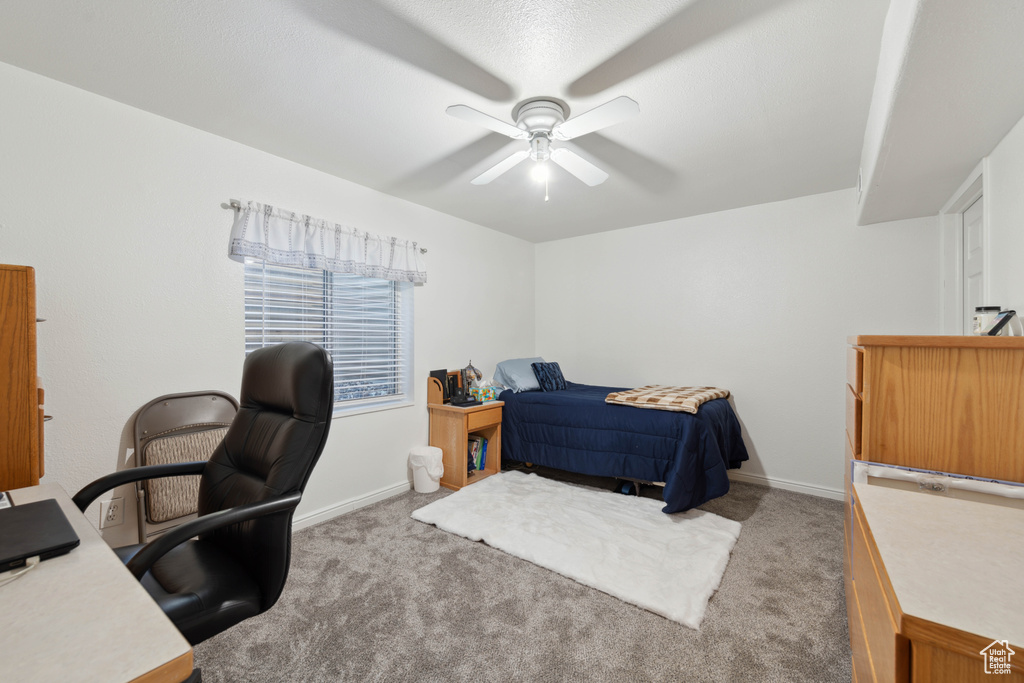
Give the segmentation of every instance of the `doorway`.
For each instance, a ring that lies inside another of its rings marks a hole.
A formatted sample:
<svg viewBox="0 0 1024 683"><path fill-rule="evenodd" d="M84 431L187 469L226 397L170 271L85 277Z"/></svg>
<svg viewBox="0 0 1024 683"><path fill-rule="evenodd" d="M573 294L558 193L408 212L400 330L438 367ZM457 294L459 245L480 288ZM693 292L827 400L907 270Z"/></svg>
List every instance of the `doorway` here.
<svg viewBox="0 0 1024 683"><path fill-rule="evenodd" d="M972 334L974 308L979 305L986 305L989 294L985 266L990 256L986 252L989 241L983 199L984 173L985 159L972 172L939 213L940 241L940 333L948 335Z"/></svg>
<svg viewBox="0 0 1024 683"><path fill-rule="evenodd" d="M961 212L962 238L963 305L962 316L963 334L971 334L973 330L973 317L976 306L986 305L984 298L984 252L985 248L983 224L984 210L984 197L980 196Z"/></svg>

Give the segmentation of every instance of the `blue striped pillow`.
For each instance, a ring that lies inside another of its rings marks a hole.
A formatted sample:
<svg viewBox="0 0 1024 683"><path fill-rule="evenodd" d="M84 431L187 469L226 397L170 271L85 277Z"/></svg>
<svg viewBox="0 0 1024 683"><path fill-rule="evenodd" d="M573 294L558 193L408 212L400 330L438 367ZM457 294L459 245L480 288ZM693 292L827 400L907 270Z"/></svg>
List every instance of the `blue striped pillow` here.
<svg viewBox="0 0 1024 683"><path fill-rule="evenodd" d="M542 390L546 392L566 389L566 382L557 362L534 362L531 366Z"/></svg>

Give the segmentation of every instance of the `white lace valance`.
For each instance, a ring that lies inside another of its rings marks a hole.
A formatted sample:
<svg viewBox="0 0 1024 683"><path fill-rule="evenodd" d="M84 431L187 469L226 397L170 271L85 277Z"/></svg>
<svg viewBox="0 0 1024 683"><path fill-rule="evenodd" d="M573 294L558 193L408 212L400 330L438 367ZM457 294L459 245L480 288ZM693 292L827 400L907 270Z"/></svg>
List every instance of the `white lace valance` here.
<svg viewBox="0 0 1024 683"><path fill-rule="evenodd" d="M390 237L374 235L349 227L255 202L239 202L231 232L229 257L242 262L245 258L255 258L271 263L361 275L367 277L418 283L426 283L426 272L417 243Z"/></svg>

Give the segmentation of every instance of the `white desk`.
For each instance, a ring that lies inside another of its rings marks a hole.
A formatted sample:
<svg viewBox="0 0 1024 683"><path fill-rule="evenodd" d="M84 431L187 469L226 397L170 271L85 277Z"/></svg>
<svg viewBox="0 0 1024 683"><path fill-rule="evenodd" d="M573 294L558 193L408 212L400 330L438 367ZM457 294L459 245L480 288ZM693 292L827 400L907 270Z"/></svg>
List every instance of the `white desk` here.
<svg viewBox="0 0 1024 683"><path fill-rule="evenodd" d="M0 679L7 681L47 681L103 683L138 681L168 683L186 680L193 668L191 646L74 505L66 493L54 483L10 491L15 505L54 497L58 501L82 543L67 555L46 560L17 580L0 588Z"/></svg>
<svg viewBox="0 0 1024 683"><path fill-rule="evenodd" d="M992 680L1024 683L1024 667L999 648L1007 648L1019 654L1024 648L1024 597L1021 567L1024 563L1024 510L1001 502L985 502L892 487L882 480L854 483L852 487L851 558L848 601L855 680L920 681L959 683L988 683ZM990 654L994 665L1008 661L1011 671L998 675L987 674Z"/></svg>
<svg viewBox="0 0 1024 683"><path fill-rule="evenodd" d="M1007 640L1016 647L1024 642L1024 510L1004 506L882 486L857 483L854 488L902 613L943 626L992 639Z"/></svg>

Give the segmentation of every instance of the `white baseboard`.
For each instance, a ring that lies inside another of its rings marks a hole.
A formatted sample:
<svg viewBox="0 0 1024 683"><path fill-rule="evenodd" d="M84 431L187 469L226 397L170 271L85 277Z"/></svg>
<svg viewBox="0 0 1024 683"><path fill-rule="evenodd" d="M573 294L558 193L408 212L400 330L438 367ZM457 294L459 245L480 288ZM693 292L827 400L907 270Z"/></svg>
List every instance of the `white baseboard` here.
<svg viewBox="0 0 1024 683"><path fill-rule="evenodd" d="M730 470L728 476L730 480L797 492L809 495L843 501L845 496L843 490L794 482L782 479L773 478Z"/></svg>
<svg viewBox="0 0 1024 683"><path fill-rule="evenodd" d="M404 482L383 488L368 494L333 504L312 512L293 518L293 531L309 527L369 505L406 492L412 488L409 482ZM727 474L731 480L790 491L837 500L844 501L844 492L840 489L836 489L811 485L730 470Z"/></svg>
<svg viewBox="0 0 1024 683"><path fill-rule="evenodd" d="M409 491L412 487L408 481L382 488L368 494L330 505L315 511L294 517L292 527L293 531L309 527L353 511L366 506Z"/></svg>

